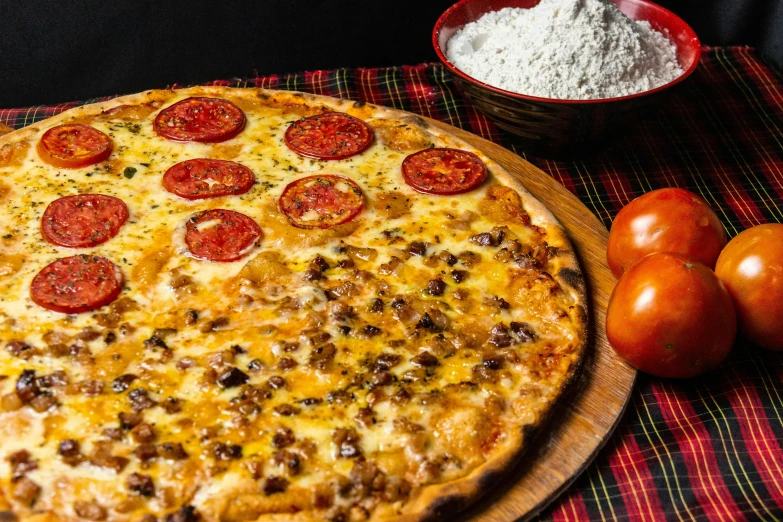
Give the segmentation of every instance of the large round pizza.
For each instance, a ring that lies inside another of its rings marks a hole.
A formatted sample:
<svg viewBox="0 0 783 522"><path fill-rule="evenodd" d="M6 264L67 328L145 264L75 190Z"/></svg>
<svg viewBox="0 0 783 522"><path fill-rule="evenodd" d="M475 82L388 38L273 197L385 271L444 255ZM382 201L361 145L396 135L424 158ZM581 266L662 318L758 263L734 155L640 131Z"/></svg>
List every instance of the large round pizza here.
<svg viewBox="0 0 783 522"><path fill-rule="evenodd" d="M196 521L422 520L446 516L474 500L512 465L576 372L586 346L586 301L583 277L567 236L548 210L497 164L462 141L409 114L361 103L288 92L213 87L149 92L77 108L0 138L0 487L0 513L23 520Z"/></svg>

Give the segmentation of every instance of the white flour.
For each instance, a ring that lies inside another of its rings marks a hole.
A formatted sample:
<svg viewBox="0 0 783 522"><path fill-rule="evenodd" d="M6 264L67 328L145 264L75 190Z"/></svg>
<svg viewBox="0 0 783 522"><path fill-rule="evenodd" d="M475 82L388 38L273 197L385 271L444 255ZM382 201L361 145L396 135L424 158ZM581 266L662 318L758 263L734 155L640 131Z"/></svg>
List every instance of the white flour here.
<svg viewBox="0 0 783 522"><path fill-rule="evenodd" d="M615 97L646 91L667 83L683 73L676 59L675 48L665 35L652 29L649 23L630 20L607 0L541 0L540 4L530 9L508 8L487 14L458 31L447 43L447 57L452 64L472 77L496 87L526 95L563 99L591 99Z"/></svg>

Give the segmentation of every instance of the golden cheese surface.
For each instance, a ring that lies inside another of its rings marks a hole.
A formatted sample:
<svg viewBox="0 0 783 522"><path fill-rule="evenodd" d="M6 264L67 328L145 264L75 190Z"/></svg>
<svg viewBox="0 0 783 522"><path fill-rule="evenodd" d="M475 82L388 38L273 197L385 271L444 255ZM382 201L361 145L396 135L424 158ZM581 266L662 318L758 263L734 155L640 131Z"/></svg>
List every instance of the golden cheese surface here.
<svg viewBox="0 0 783 522"><path fill-rule="evenodd" d="M21 138L9 134L0 150L0 432L0 510L59 520L255 520L287 513L288 519L385 520L405 513L427 487L464 480L499 457L520 450L522 427L536 425L562 390L584 350L584 302L560 272L578 273L569 243L551 217L526 204L532 199L488 161L490 178L476 190L455 196L422 195L405 184L399 167L407 155L432 146L467 148L462 142L377 107L343 104L334 107L287 93L225 89L206 93L233 101L246 113L246 128L236 137L218 144L171 142L155 134L152 121L159 110L194 93L188 90L153 92L111 112L85 109L42 122ZM47 263L76 253L97 254L114 261L124 276L122 292L110 306L69 316L41 308L30 299L30 281ZM63 196L95 192L121 198L131 215L115 237L93 248L69 249L49 244L41 236L41 216L49 204ZM295 229L276 203L287 183L314 174L335 174L351 178L364 193L364 209L353 221L328 229ZM282 142L287 127L299 118L336 108L367 121L375 133L373 145L361 154L337 162L298 156ZM264 237L239 261L220 263L193 258L184 241L184 226L193 213L218 208L242 212L260 225ZM162 187L161 177L170 166L193 157L233 160L251 169L257 181L246 194L191 201L173 195ZM111 137L115 149L106 161L84 168L61 169L43 163L36 152L37 139L51 126L73 121L93 126Z"/></svg>

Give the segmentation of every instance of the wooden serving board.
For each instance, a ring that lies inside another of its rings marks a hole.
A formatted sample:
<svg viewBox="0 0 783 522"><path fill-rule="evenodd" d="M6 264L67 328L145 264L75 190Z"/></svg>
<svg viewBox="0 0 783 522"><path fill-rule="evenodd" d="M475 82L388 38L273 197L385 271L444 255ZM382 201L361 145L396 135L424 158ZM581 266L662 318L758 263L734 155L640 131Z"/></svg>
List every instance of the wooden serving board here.
<svg viewBox="0 0 783 522"><path fill-rule="evenodd" d="M562 399L549 421L538 434L520 461L497 488L459 518L466 522L508 522L529 520L554 500L583 472L609 438L627 406L636 377L636 371L617 356L608 344L604 328L607 305L615 280L605 262L608 232L601 222L573 194L547 174L503 147L469 133L430 119L429 122L460 137L482 151L520 180L530 193L545 204L565 228L574 246L587 279L591 318L591 342L581 375Z"/></svg>

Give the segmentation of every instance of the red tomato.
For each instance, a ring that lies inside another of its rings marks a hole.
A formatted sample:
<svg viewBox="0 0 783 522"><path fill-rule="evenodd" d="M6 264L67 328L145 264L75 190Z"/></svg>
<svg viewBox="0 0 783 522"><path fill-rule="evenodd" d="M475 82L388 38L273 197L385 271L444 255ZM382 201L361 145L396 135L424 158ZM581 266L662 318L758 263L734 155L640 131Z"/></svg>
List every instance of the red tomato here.
<svg viewBox="0 0 783 522"><path fill-rule="evenodd" d="M783 224L764 224L745 230L730 241L721 253L716 266L716 273L728 290L736 307L740 331L753 342L768 350L783 350Z"/></svg>
<svg viewBox="0 0 783 522"><path fill-rule="evenodd" d="M617 278L629 267L646 255L657 252L680 253L713 269L721 250L727 241L726 233L718 217L704 200L692 192L678 188L666 188L649 192L633 200L620 211L612 224L607 247L607 261L612 272Z"/></svg>
<svg viewBox="0 0 783 522"><path fill-rule="evenodd" d="M721 282L708 267L677 254L657 253L648 256L629 268L619 280L610 300L606 325L607 337L614 350L630 364L647 373L661 377L692 377L713 369L725 358L731 349L736 333L736 317L730 296Z"/></svg>

